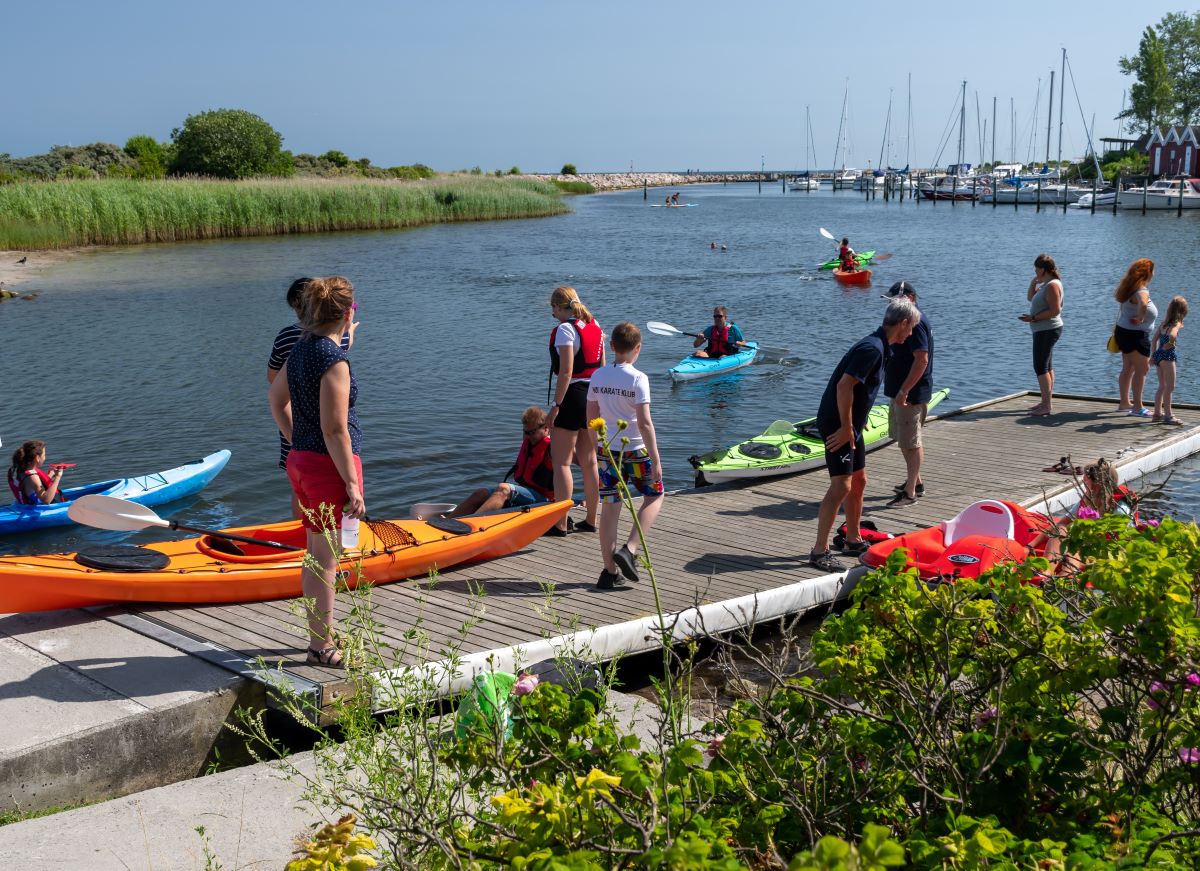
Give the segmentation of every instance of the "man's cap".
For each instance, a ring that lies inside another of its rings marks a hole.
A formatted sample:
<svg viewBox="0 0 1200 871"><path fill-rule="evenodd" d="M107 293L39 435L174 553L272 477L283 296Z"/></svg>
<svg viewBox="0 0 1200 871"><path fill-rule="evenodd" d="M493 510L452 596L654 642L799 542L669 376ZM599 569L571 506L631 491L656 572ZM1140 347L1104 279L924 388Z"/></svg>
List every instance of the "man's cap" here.
<svg viewBox="0 0 1200 871"><path fill-rule="evenodd" d="M899 298L905 295L910 295L916 298L916 293L915 289L910 282L902 280L893 284L886 293L881 294L881 298L892 300Z"/></svg>

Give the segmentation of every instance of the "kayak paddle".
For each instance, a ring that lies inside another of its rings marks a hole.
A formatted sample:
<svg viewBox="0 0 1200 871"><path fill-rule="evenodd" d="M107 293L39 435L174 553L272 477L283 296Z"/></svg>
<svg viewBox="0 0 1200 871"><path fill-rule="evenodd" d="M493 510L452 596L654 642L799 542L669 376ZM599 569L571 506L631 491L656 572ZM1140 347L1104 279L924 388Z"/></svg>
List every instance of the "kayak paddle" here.
<svg viewBox="0 0 1200 871"><path fill-rule="evenodd" d="M820 234L827 239L836 243L840 241L839 239L832 234L824 227L820 227L819 230Z"/></svg>
<svg viewBox="0 0 1200 871"><path fill-rule="evenodd" d="M97 494L89 494L76 499L68 510L68 516L75 522L101 529L120 531L133 531L153 527L157 527L197 533L214 537L288 551L295 551L296 547L278 542L242 536L226 532L183 525L173 520L168 521L160 517L148 507L116 497Z"/></svg>
<svg viewBox="0 0 1200 871"><path fill-rule="evenodd" d="M649 321L646 326L652 333L665 336L687 336L695 338L700 338L702 334L693 333L682 331L671 325L663 322L653 321Z"/></svg>
<svg viewBox="0 0 1200 871"><path fill-rule="evenodd" d="M682 331L667 323L655 321L647 322L647 328L653 333L665 336L686 336L696 338L702 338L702 334L686 332ZM790 349L780 347L757 344L758 350L762 353L772 356L783 356L790 353Z"/></svg>

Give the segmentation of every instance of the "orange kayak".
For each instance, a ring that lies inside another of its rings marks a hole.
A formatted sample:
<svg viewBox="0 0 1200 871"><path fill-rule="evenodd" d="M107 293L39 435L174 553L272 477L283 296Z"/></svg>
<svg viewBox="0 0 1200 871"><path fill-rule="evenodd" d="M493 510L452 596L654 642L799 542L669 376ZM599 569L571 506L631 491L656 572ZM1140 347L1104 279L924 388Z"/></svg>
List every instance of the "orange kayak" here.
<svg viewBox="0 0 1200 871"><path fill-rule="evenodd" d="M109 559L89 552L0 557L0 613L16 613L128 602L229 603L300 597L300 572L305 553L305 532L298 520L226 531L295 547L291 551L239 542L240 555L219 549L223 541L208 535L123 549L133 554L132 559L117 558L124 568L102 567ZM340 567L346 571L348 588L364 580L376 585L425 575L432 569L444 569L461 563L499 558L531 544L568 513L572 502L564 501L457 519L463 524L448 532L424 521L406 520L392 522L392 530L380 529L381 539L366 522L360 525L359 547L344 554Z"/></svg>
<svg viewBox="0 0 1200 871"><path fill-rule="evenodd" d="M1051 525L1046 516L1028 511L1013 503L999 500L982 500L967 507L954 519L872 545L861 559L866 566L876 568L882 566L893 551L899 548L907 549L908 567L915 567L921 579L975 578L1002 561L1024 561L1029 553L1029 545ZM1039 556L1044 550L1043 544L1034 549Z"/></svg>
<svg viewBox="0 0 1200 871"><path fill-rule="evenodd" d="M840 269L833 269L833 278L840 283L851 285L869 285L871 280L872 271L868 269L858 269L848 272L843 271Z"/></svg>

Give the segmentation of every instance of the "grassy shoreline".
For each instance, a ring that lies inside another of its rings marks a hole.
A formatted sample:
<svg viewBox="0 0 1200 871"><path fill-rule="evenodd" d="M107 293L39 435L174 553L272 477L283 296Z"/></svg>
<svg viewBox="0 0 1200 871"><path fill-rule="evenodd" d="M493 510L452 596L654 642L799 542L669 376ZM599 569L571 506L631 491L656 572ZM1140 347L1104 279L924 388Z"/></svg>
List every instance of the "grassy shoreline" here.
<svg viewBox="0 0 1200 871"><path fill-rule="evenodd" d="M448 176L419 181L297 179L233 181L201 179L163 180L90 180L23 183L0 186L0 249L28 251L90 246L365 229L405 228L438 223L551 216L569 211L555 185L535 179L464 176Z"/></svg>

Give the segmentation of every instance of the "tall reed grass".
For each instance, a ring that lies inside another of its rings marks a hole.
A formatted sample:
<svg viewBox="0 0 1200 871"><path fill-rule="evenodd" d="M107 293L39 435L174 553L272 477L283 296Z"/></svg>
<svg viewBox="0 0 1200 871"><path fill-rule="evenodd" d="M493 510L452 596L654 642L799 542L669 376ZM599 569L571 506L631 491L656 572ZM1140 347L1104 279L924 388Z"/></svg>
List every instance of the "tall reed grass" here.
<svg viewBox="0 0 1200 871"><path fill-rule="evenodd" d="M38 249L360 229L409 227L434 223L548 216L568 211L556 187L538 180L461 176L451 176L421 181L304 179L227 181L200 179L166 180L78 180L0 185L0 249Z"/></svg>

